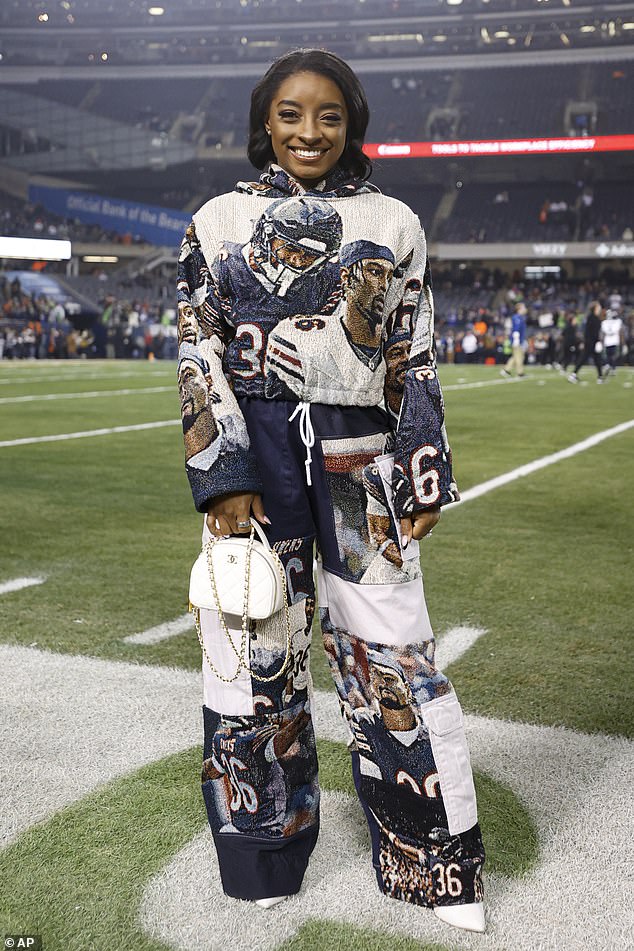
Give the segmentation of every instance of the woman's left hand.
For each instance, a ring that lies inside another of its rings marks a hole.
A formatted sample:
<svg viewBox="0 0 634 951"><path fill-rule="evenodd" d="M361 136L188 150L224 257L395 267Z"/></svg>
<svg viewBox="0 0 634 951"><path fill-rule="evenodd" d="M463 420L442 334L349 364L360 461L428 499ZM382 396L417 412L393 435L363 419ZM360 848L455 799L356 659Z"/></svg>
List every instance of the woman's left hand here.
<svg viewBox="0 0 634 951"><path fill-rule="evenodd" d="M401 519L401 526L402 548L406 548L412 538L418 540L429 534L440 518L441 512L439 507L435 508L414 513L411 517L405 517Z"/></svg>

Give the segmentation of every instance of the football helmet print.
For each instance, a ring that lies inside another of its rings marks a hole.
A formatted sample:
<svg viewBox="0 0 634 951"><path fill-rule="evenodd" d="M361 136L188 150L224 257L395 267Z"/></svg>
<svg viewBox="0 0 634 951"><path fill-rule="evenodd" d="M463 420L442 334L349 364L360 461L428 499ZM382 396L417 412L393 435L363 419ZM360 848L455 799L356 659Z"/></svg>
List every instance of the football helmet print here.
<svg viewBox="0 0 634 951"><path fill-rule="evenodd" d="M337 255L342 239L342 222L340 216L328 203L310 197L280 199L272 202L256 223L251 242L254 262L272 284L274 294L284 296L294 281L299 277L322 268L325 263Z"/></svg>

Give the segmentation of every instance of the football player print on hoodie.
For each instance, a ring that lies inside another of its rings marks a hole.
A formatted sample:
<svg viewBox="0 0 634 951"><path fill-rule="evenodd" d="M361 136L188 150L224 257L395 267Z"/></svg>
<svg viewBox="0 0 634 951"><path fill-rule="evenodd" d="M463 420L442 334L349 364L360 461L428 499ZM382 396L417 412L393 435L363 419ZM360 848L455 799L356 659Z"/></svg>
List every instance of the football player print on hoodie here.
<svg viewBox="0 0 634 951"><path fill-rule="evenodd" d="M394 270L394 255L390 249L367 240L359 240L343 245L339 256L341 298L335 310L328 313L307 312L282 321L271 335L266 360L266 393L272 395L280 385L287 387L299 399L315 399L330 402L335 398L340 405L349 405L353 393L369 394L385 371L382 355L385 298Z"/></svg>

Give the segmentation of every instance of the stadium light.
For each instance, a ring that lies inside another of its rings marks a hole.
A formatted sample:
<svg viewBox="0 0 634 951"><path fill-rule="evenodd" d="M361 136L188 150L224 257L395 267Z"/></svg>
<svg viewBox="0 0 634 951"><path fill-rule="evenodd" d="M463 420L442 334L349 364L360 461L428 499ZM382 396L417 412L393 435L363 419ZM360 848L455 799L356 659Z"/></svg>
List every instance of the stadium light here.
<svg viewBox="0 0 634 951"><path fill-rule="evenodd" d="M410 41L414 40L419 43L423 43L423 35L419 33L410 33L406 34L375 34L367 36L367 41L372 42L399 41Z"/></svg>
<svg viewBox="0 0 634 951"><path fill-rule="evenodd" d="M117 263L119 260L118 256L110 255L84 255L81 260L86 263Z"/></svg>
<svg viewBox="0 0 634 951"><path fill-rule="evenodd" d="M22 238L7 236L0 236L0 258L23 260L58 261L71 259L71 242L67 240L29 238Z"/></svg>
<svg viewBox="0 0 634 951"><path fill-rule="evenodd" d="M164 14L164 8L159 6L153 6L148 8L148 14L152 16L160 16Z"/></svg>

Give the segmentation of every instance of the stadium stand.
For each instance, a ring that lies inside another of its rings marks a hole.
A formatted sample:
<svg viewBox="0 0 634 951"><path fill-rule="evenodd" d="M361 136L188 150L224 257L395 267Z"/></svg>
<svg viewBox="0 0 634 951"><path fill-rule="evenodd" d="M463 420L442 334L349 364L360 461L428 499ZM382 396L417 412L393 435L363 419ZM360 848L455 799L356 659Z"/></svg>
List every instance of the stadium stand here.
<svg viewBox="0 0 634 951"><path fill-rule="evenodd" d="M584 65L537 65L522 67L498 67L477 73L477 83L471 70L450 68L430 74L395 69L390 76L370 74L363 79L372 109L367 141L415 141L426 139L510 138L595 133L604 135L634 132L634 112L629 101L634 68L630 61ZM106 117L131 126L169 135L205 148L232 148L244 140L252 78L239 76L228 78L146 79L79 82L72 80L47 81L28 86L18 84L10 88L44 100L64 104L91 115ZM28 139L8 135L6 124L0 151L6 156L29 147ZM592 104L592 108L576 116L586 121L582 128L567 119L569 103ZM591 128L590 113L596 117L595 128Z"/></svg>
<svg viewBox="0 0 634 951"><path fill-rule="evenodd" d="M255 174L244 158L249 100L254 81L277 54L298 45L325 46L351 60L361 75L371 108L368 143L446 142L485 139L626 135L634 133L631 93L634 66L631 9L625 0L583 6L546 4L535 0L462 0L366 0L362 2L277 0L185 0L152 17L145 2L74 0L45 9L39 0L6 0L1 9L0 75L7 87L0 109L0 164L7 172L0 197L0 224L5 235L68 238L75 249L71 265L50 262L45 268L79 309L71 318L81 328L86 314L107 311L117 327L128 327L128 313L168 337L172 319L172 274L175 246L157 256L130 226L106 227L63 216L27 200L29 183L46 184L54 173L55 185L187 213L206 199ZM561 265L562 280L542 287L531 308L531 334L537 339L540 313L585 313L590 294L606 297L618 286L626 315L631 310L634 212L631 152L603 154L403 161L376 159L373 179L386 193L407 202L425 225L433 257L446 244L462 247L461 267L434 265L439 337L449 327L459 356L459 335L482 315L501 336L510 293L535 294L535 285L525 284L523 266L536 260L492 260L488 247L536 242L547 249L585 241L595 257L567 259L542 252L541 263ZM15 300L4 300L3 321L40 318L49 298L41 293L18 317ZM85 354L105 353L106 340L99 331ZM89 263L110 244L116 264ZM600 241L616 245L603 251L607 261L594 251ZM136 340L135 356L147 352Z"/></svg>

